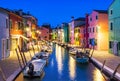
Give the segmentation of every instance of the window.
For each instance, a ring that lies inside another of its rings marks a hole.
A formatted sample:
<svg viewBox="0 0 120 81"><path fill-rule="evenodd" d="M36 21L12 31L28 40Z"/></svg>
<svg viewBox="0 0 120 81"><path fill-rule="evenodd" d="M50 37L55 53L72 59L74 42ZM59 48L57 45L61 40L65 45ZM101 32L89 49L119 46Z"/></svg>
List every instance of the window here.
<svg viewBox="0 0 120 81"><path fill-rule="evenodd" d="M14 28L13 27L12 24L13 26L11 18L10 20L10 29Z"/></svg>
<svg viewBox="0 0 120 81"><path fill-rule="evenodd" d="M113 10L110 10L110 15L114 14L113 13Z"/></svg>
<svg viewBox="0 0 120 81"><path fill-rule="evenodd" d="M9 49L9 39L6 39L6 49Z"/></svg>
<svg viewBox="0 0 120 81"><path fill-rule="evenodd" d="M7 18L6 20L6 28L10 27L9 26L9 22Z"/></svg>
<svg viewBox="0 0 120 81"><path fill-rule="evenodd" d="M118 44L119 47L118 47L120 51L120 43L119 41Z"/></svg>
<svg viewBox="0 0 120 81"><path fill-rule="evenodd" d="M93 28L93 34L94 32L94 26Z"/></svg>
<svg viewBox="0 0 120 81"><path fill-rule="evenodd" d="M78 29L78 33L80 33L80 29Z"/></svg>
<svg viewBox="0 0 120 81"><path fill-rule="evenodd" d="M90 21L92 21L92 17L90 17Z"/></svg>
<svg viewBox="0 0 120 81"><path fill-rule="evenodd" d="M98 16L96 14L96 20L98 20Z"/></svg>
<svg viewBox="0 0 120 81"><path fill-rule="evenodd" d="M19 21L18 23L18 29L22 28L21 27L21 23Z"/></svg>
<svg viewBox="0 0 120 81"><path fill-rule="evenodd" d="M89 28L89 33L91 33L91 28Z"/></svg>
<svg viewBox="0 0 120 81"><path fill-rule="evenodd" d="M98 32L98 27L96 27L96 32Z"/></svg>
<svg viewBox="0 0 120 81"><path fill-rule="evenodd" d="M113 23L111 21L110 26L110 30L113 30Z"/></svg>
<svg viewBox="0 0 120 81"><path fill-rule="evenodd" d="M113 42L111 41L109 41L109 47L111 50Z"/></svg>

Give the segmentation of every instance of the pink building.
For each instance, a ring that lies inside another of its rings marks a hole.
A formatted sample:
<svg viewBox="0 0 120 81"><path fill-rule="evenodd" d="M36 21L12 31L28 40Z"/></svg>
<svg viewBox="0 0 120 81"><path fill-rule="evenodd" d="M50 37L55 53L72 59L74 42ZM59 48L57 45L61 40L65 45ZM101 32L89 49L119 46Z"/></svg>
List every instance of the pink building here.
<svg viewBox="0 0 120 81"><path fill-rule="evenodd" d="M89 17L89 25L88 29L89 35L89 47L95 46L94 47L95 49L100 50L108 50L108 16L107 11L103 10L95 10L89 15L88 19Z"/></svg>
<svg viewBox="0 0 120 81"><path fill-rule="evenodd" d="M40 30L39 39L44 40L49 40L49 28L44 27L40 27Z"/></svg>
<svg viewBox="0 0 120 81"><path fill-rule="evenodd" d="M75 20L73 16L72 19L72 20L69 24L69 32L70 44L76 45L75 44L75 36L74 38L75 34L74 31L76 30L74 30L76 26L77 25L81 22L84 22L85 20L85 18L81 17L76 19Z"/></svg>

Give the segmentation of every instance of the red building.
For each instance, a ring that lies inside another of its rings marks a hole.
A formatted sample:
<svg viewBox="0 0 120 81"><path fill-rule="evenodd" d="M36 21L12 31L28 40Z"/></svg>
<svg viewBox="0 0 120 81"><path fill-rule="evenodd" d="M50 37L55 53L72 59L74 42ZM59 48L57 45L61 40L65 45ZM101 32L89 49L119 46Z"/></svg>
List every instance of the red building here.
<svg viewBox="0 0 120 81"><path fill-rule="evenodd" d="M49 40L49 28L45 27L40 27L39 30L40 31L39 38L41 40Z"/></svg>
<svg viewBox="0 0 120 81"><path fill-rule="evenodd" d="M88 20L89 22L88 16L90 15L86 14L85 22L86 24L85 25L85 29L84 36L85 42L86 46L85 44L86 48L89 48L89 40L88 42L89 38L89 33L88 30L89 24Z"/></svg>

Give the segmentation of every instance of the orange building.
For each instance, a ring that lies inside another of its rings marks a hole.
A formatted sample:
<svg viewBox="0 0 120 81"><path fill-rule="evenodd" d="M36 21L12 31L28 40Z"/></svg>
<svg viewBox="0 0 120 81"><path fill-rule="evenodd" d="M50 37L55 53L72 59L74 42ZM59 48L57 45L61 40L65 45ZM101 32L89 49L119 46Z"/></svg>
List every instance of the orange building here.
<svg viewBox="0 0 120 81"><path fill-rule="evenodd" d="M21 49L22 47L22 41L23 33L22 29L23 29L22 17L21 17L14 12L10 11L9 13L10 19L10 32L11 46L10 44L11 48L10 46L12 52L13 50L14 52L15 48L17 48L18 44L19 45Z"/></svg>

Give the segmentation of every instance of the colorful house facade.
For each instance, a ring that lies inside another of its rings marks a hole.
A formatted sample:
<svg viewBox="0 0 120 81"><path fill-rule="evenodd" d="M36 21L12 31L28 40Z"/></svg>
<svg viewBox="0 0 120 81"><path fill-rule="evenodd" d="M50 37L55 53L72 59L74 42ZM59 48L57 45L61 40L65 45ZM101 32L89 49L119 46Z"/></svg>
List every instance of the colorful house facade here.
<svg viewBox="0 0 120 81"><path fill-rule="evenodd" d="M109 10L109 52L114 54L115 55L119 55L120 57L120 35L119 37L120 33L120 0L114 0L110 6L108 12Z"/></svg>
<svg viewBox="0 0 120 81"><path fill-rule="evenodd" d="M57 35L58 37L57 33L58 34L57 32L57 28L53 28L55 29L52 29L52 39L53 41L57 41Z"/></svg>
<svg viewBox="0 0 120 81"><path fill-rule="evenodd" d="M89 47L93 47L93 45L95 49L100 50L108 50L108 16L107 11L103 10L94 10L89 16L89 25L88 29L89 35Z"/></svg>
<svg viewBox="0 0 120 81"><path fill-rule="evenodd" d="M75 37L74 30L75 26L80 22L85 21L85 18L81 17L76 19L75 20L73 16L72 19L72 20L69 24L69 34L70 44L74 45L75 43L75 38L74 35Z"/></svg>
<svg viewBox="0 0 120 81"><path fill-rule="evenodd" d="M75 37L74 35L75 39L75 45L78 46L82 47L86 44L84 43L85 41L84 37L85 27L85 22L80 22L75 28L75 32L74 30L75 34Z"/></svg>
<svg viewBox="0 0 120 81"><path fill-rule="evenodd" d="M89 36L88 28L89 26L89 17L88 19L89 15L87 14L86 13L85 22L85 28L84 37L85 41L84 39L85 43L85 47L88 48L89 48L89 40L88 42Z"/></svg>
<svg viewBox="0 0 120 81"><path fill-rule="evenodd" d="M49 29L45 27L40 27L40 32L41 32L40 36L39 36L41 40L45 40L48 41L49 39Z"/></svg>
<svg viewBox="0 0 120 81"><path fill-rule="evenodd" d="M64 43L64 31L62 27L58 27L57 32L58 32L57 36L58 34L57 38L58 36L57 41L60 43Z"/></svg>
<svg viewBox="0 0 120 81"><path fill-rule="evenodd" d="M22 36L23 38L23 26L22 17L18 15L13 11L11 11L9 12L10 22L10 38L11 42L10 45L11 51L14 51L18 46L19 44L20 48L22 48L23 40Z"/></svg>
<svg viewBox="0 0 120 81"><path fill-rule="evenodd" d="M64 32L64 43L69 43L69 32L68 23L63 23L62 25Z"/></svg>
<svg viewBox="0 0 120 81"><path fill-rule="evenodd" d="M10 43L9 30L9 13L6 9L0 8L0 34L1 32L0 37L0 59L2 59L8 57L10 53L10 47L9 49Z"/></svg>

